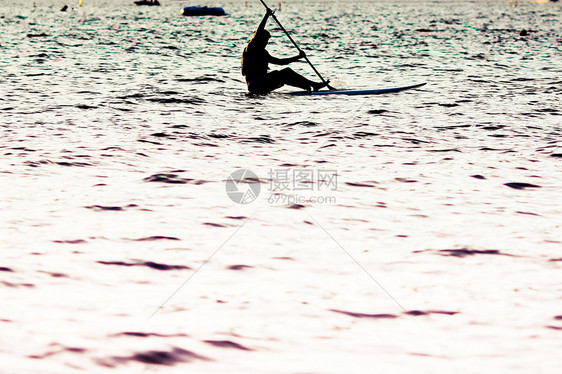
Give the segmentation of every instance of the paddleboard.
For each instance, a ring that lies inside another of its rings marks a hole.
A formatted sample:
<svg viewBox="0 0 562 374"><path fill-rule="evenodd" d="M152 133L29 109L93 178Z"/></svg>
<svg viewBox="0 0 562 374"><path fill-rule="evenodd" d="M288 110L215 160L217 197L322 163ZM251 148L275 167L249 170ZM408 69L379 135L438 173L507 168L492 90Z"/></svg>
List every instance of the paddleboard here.
<svg viewBox="0 0 562 374"><path fill-rule="evenodd" d="M406 90L420 87L426 85L425 83L418 84L400 87L390 88L377 89L365 90L333 90L323 91L309 92L305 91L293 92L289 93L290 95L297 96L311 96L334 95L373 95L391 93L398 92Z"/></svg>

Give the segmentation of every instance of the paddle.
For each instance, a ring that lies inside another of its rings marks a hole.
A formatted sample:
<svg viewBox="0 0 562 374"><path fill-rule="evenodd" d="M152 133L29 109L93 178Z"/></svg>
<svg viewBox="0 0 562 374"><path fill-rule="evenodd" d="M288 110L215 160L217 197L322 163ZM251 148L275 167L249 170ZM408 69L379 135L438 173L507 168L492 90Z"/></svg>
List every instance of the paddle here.
<svg viewBox="0 0 562 374"><path fill-rule="evenodd" d="M267 10L271 13L271 17L275 20L278 25L284 32L299 52L303 52L304 53L301 49L291 36L287 31L281 24L277 18L271 10L265 3L264 0L260 0L261 2ZM329 89L334 89L333 87L329 86L328 81L325 80L318 71L313 65L305 54L304 54L304 58L321 80L324 84L326 84Z"/></svg>

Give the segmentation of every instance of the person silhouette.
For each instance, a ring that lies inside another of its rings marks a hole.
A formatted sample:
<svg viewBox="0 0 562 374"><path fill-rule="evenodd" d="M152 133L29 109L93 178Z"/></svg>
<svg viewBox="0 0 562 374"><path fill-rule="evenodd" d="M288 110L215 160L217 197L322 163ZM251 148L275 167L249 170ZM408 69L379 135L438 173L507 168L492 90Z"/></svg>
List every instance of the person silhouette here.
<svg viewBox="0 0 562 374"><path fill-rule="evenodd" d="M305 53L301 49L296 57L284 58L277 58L270 55L266 49L270 37L270 33L265 28L268 18L274 13L268 8L264 17L260 23L252 38L244 50L242 56L242 74L245 78L249 92L255 94L266 94L285 85L285 84L303 89L307 91L317 91L321 88L328 86L328 82L315 82L308 79L295 72L290 68L268 72L268 64L285 65L299 60L305 57Z"/></svg>

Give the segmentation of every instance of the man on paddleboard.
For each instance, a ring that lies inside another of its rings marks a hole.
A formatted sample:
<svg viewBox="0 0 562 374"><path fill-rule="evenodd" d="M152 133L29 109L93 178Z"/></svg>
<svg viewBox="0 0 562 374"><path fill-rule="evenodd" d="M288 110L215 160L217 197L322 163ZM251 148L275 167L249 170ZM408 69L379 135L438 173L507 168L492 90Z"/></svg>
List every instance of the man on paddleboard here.
<svg viewBox="0 0 562 374"><path fill-rule="evenodd" d="M270 37L270 33L265 28L268 19L273 13L268 7L266 13L249 43L242 54L242 75L245 76L249 92L256 94L266 94L286 84L291 86L298 87L307 91L316 91L323 87L327 86L329 82L315 82L308 79L295 72L290 68L268 72L268 64L285 65L299 60L305 57L304 51L300 51L299 55L289 58L280 59L272 56L267 52L266 47Z"/></svg>

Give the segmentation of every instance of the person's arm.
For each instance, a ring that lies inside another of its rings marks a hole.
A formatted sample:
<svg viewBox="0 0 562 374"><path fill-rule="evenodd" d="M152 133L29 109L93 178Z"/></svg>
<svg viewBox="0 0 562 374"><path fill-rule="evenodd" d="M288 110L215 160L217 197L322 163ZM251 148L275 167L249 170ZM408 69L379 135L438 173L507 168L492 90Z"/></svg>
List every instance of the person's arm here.
<svg viewBox="0 0 562 374"><path fill-rule="evenodd" d="M255 33L256 34L260 33L261 32L265 29L265 25L266 25L268 19L273 13L270 8L267 8L266 13L264 17L260 23Z"/></svg>
<svg viewBox="0 0 562 374"><path fill-rule="evenodd" d="M270 55L269 58L269 62L278 65L286 65L299 60L305 57L305 53L301 50L299 54L299 55L293 57L287 58L282 59L274 57Z"/></svg>

